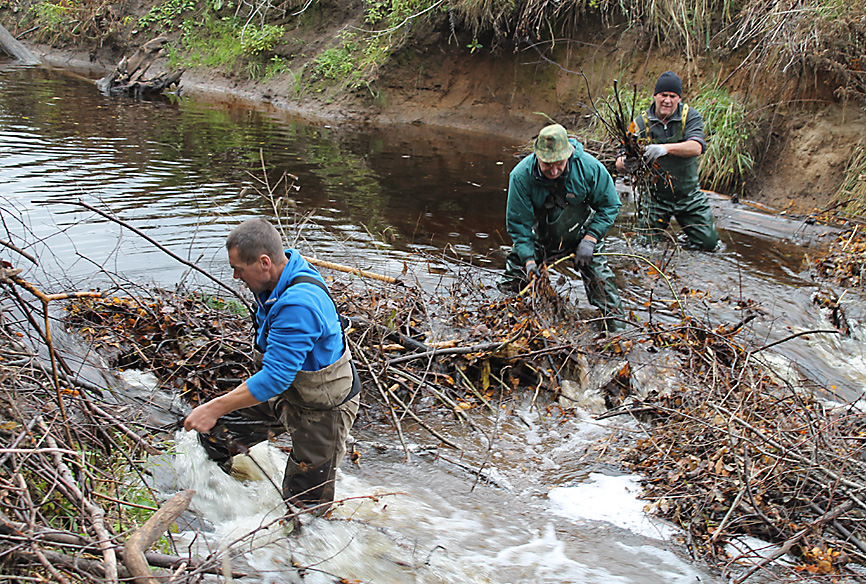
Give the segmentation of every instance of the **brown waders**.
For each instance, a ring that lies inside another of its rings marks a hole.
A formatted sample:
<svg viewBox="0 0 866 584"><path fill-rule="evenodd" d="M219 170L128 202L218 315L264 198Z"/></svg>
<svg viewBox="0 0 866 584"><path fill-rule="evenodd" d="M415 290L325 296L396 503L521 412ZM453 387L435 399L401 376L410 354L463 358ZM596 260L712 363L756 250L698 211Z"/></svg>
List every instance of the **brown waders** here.
<svg viewBox="0 0 866 584"><path fill-rule="evenodd" d="M360 401L360 382L347 348L341 358L332 365L315 372L299 371L290 388L280 395L254 406L238 410L220 418L210 434L199 434L199 438L208 455L226 472L230 472L232 456L245 451L257 444L288 432L292 440L292 449L287 462L282 487L283 498L300 509L314 507L317 514L326 513L335 496L335 472L346 451L345 443L357 413Z"/></svg>

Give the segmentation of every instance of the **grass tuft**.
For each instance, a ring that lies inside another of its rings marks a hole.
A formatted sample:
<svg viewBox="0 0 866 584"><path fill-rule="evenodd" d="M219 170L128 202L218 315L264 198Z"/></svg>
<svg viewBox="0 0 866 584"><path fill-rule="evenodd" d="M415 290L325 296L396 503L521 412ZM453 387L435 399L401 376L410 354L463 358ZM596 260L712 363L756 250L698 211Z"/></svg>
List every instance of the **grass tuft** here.
<svg viewBox="0 0 866 584"><path fill-rule="evenodd" d="M707 142L707 147L701 158L700 170L702 186L708 189L728 193L735 192L741 189L750 176L754 165L754 157L753 152L758 125L747 114L745 105L725 90L711 86L702 87L690 102L690 107L694 107L702 114Z"/></svg>
<svg viewBox="0 0 866 584"><path fill-rule="evenodd" d="M855 145L847 165L843 182L835 196L837 202L844 205L845 212L853 216L866 217L866 140L862 140Z"/></svg>

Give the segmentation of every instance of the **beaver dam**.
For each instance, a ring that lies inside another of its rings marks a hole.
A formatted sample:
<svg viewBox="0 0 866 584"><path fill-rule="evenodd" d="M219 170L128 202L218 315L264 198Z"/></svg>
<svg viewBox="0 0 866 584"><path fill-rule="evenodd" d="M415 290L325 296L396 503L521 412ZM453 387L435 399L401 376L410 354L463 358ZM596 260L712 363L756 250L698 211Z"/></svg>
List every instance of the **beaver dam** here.
<svg viewBox="0 0 866 584"><path fill-rule="evenodd" d="M672 318L638 320L632 313L627 331L614 337L598 332L597 323L580 317L571 302L539 283L515 297L504 297L478 281L477 267L452 261L453 270L434 290L411 285L411 272L396 285L322 268L340 311L350 319L349 339L365 387L357 426L381 427L380 441L411 455L418 435L481 482L496 483L495 463L484 452L467 452L464 437L491 429L488 421L514 415L515 400L528 401L552 428L579 414L630 421L591 455L642 475L646 510L678 527L677 546L737 583L767 577L858 578L866 564L866 416L858 402L841 404L825 400L829 387L805 395L774 374L761 358L771 346L751 338L749 324L760 312L745 301L739 322L709 325L694 315L689 304L700 292L673 288L663 266L641 265ZM198 558L178 550L171 525L190 503L191 491L163 501L150 487L146 458L170 451L185 404L195 404L234 387L254 370L250 320L242 300L191 290L148 289L126 283L109 292L41 289L7 264L3 279L4 322L0 334L0 372L3 376L1 545L3 581L112 582L135 577L137 582L199 582L208 573L241 580L246 574L228 561L237 550L219 549ZM812 259L816 274L861 288L866 245L855 229L843 233L827 253ZM153 373L161 400L124 397L117 374L131 369ZM837 298L815 297L833 315L837 335L851 334ZM85 349L72 353L54 345L65 328ZM734 543L756 537L769 547L760 554ZM357 444L344 464L365 464ZM157 409L169 416L157 424L149 413ZM94 381L93 367L107 374ZM300 574L311 566L294 565Z"/></svg>

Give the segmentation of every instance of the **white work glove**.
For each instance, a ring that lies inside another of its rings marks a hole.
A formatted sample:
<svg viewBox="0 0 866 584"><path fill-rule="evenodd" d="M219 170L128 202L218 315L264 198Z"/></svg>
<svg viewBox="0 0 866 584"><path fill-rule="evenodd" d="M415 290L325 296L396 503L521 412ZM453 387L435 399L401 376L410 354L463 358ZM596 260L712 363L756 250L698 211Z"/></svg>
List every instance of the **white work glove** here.
<svg viewBox="0 0 866 584"><path fill-rule="evenodd" d="M646 146L644 150L644 155L647 162L651 164L655 162L658 158L662 157L668 154L666 147L662 144L651 144Z"/></svg>

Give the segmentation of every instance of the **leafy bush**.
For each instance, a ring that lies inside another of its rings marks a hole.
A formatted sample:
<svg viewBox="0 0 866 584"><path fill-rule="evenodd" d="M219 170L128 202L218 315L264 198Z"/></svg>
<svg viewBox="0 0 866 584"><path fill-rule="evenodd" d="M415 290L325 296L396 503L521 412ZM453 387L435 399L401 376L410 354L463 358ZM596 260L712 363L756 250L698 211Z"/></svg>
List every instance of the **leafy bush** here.
<svg viewBox="0 0 866 584"><path fill-rule="evenodd" d="M266 24L259 28L252 26L247 26L241 32L241 51L246 54L253 55L271 51L281 39L284 33L284 28L281 26Z"/></svg>
<svg viewBox="0 0 866 584"><path fill-rule="evenodd" d="M342 34L340 45L325 50L318 54L313 64L313 78L345 81L351 85L356 77L358 67L356 62L355 53L359 48L353 33Z"/></svg>
<svg viewBox="0 0 866 584"><path fill-rule="evenodd" d="M34 10L37 21L44 27L54 32L59 32L60 28L68 25L67 19L70 13L70 6L60 3L45 2L34 5Z"/></svg>
<svg viewBox="0 0 866 584"><path fill-rule="evenodd" d="M758 124L747 115L746 106L724 89L708 86L699 90L695 98L690 101L690 107L695 107L703 116L705 133L707 138L707 148L702 156L700 169L702 184L705 188L726 192L740 189L750 174L754 165L753 152Z"/></svg>
<svg viewBox="0 0 866 584"><path fill-rule="evenodd" d="M149 28L152 24L156 24L159 29L166 30L171 30L175 20L182 16L185 12L189 12L194 10L196 6L196 0L166 0L162 4L152 7L150 11L139 19L138 26L142 28Z"/></svg>

